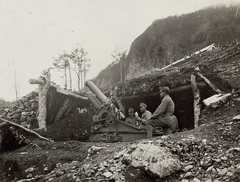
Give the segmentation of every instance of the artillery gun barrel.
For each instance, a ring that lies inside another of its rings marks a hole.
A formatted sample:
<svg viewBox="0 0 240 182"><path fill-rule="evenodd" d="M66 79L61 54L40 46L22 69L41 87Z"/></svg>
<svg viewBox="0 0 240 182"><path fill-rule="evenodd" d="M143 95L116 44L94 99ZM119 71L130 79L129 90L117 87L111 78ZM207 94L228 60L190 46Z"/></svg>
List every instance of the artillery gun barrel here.
<svg viewBox="0 0 240 182"><path fill-rule="evenodd" d="M100 103L94 95L89 95L88 100L89 98L89 101L93 104L95 108L99 110L101 108L102 104L103 103Z"/></svg>
<svg viewBox="0 0 240 182"><path fill-rule="evenodd" d="M100 90L91 80L89 80L85 82L85 85L88 86L91 91L95 94L97 98L100 102L105 103L109 100L108 99Z"/></svg>

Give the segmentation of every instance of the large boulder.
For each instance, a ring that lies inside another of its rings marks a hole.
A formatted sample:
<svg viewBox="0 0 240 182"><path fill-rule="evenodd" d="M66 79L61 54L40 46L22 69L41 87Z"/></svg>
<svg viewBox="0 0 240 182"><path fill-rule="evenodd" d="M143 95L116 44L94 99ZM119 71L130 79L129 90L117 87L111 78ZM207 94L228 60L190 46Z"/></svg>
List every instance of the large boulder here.
<svg viewBox="0 0 240 182"><path fill-rule="evenodd" d="M158 146L151 143L141 143L130 146L125 153L124 153L122 158L123 162L127 163L136 168L143 169L151 176L154 177L158 177L162 178L170 175L181 169L181 166L180 161L177 156L171 153L169 148L163 147Z"/></svg>
<svg viewBox="0 0 240 182"><path fill-rule="evenodd" d="M230 93L226 94L223 94L225 95L219 94L217 94L210 97L204 100L203 101L204 105L208 107L215 108L217 108L221 106L226 103L231 95Z"/></svg>

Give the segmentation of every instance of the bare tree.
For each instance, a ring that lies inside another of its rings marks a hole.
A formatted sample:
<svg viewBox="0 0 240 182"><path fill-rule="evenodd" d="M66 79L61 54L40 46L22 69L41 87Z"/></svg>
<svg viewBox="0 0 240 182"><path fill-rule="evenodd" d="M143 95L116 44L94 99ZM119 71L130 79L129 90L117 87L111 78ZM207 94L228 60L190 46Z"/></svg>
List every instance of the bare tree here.
<svg viewBox="0 0 240 182"><path fill-rule="evenodd" d="M87 52L82 48L77 48L75 49L69 53L64 52L63 54L59 55L60 56L56 59L54 58L53 64L56 69L65 71L64 72L64 77L65 81L64 83L66 90L68 86L68 76L69 74L69 80L70 88L72 91L72 85L73 87L72 81L73 83L72 74L72 70L75 74L76 72L78 89L79 92L81 88L83 88L84 83L86 80L86 75L89 69L90 65L90 60L87 56Z"/></svg>
<svg viewBox="0 0 240 182"><path fill-rule="evenodd" d="M72 59L70 60L74 63L73 64L72 70L76 73L77 77L78 89L79 92L82 86L82 67L84 52L85 52L83 48L79 49L77 48L75 49L71 52L72 53L67 55Z"/></svg>
<svg viewBox="0 0 240 182"><path fill-rule="evenodd" d="M14 68L14 85L15 91L16 101L17 101L19 97L20 83L17 78L17 74L15 60L13 60Z"/></svg>
<svg viewBox="0 0 240 182"><path fill-rule="evenodd" d="M87 52L82 48L76 48L68 55L71 60L73 64L73 66L72 70L76 73L78 80L78 90L79 92L82 87L83 89L83 86L86 80L86 75L89 70L90 64L90 60L87 56Z"/></svg>
<svg viewBox="0 0 240 182"><path fill-rule="evenodd" d="M120 64L120 81L124 81L125 79L125 64L126 54L127 50L123 51L123 52L119 50L120 49L116 47L112 55L113 58L115 58L115 62Z"/></svg>
<svg viewBox="0 0 240 182"><path fill-rule="evenodd" d="M64 88L67 89L68 87L67 71L68 68L70 76L70 87L72 90L72 85L71 81L72 82L71 78L72 80L71 75L70 64L67 56L65 55L67 55L64 51L64 54L60 55L59 56L56 60L56 58L52 58L54 59L53 62L54 67L59 70L63 70L64 72Z"/></svg>

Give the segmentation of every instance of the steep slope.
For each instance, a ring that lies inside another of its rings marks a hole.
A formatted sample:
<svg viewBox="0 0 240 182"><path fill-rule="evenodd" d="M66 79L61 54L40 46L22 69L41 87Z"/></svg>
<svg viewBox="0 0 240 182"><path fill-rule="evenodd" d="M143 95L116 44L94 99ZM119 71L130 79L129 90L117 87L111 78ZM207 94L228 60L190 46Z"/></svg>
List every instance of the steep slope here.
<svg viewBox="0 0 240 182"><path fill-rule="evenodd" d="M238 6L227 7L221 6L212 7L194 12L189 14L185 14L180 16L173 16L162 19L156 20L145 30L145 32L136 38L131 45L129 53L126 59L122 61L123 67L124 77L129 80L137 77L143 73L153 68L161 68L165 65L172 63L205 47L213 43L217 45L229 43L240 39L240 16L235 17L236 11ZM93 81L101 88L107 87L115 83L120 81L121 67L119 63L113 66L114 67L109 66L98 75Z"/></svg>
<svg viewBox="0 0 240 182"><path fill-rule="evenodd" d="M233 120L232 118L240 114L240 86L239 82L240 58L240 49L239 44L230 45L219 52L211 52L201 56L193 58L176 66L176 70L172 68L171 72L181 69L183 74L181 78L190 74L193 67L198 66L205 69L204 75L213 75L208 79L213 80L215 84L224 91L231 91L232 88L238 91L231 99L228 103L217 109L210 109L206 108L201 112L200 123L200 127L190 130L176 133L172 135L132 142L106 143L84 143L77 141L49 142L33 140L33 145L28 145L15 151L2 153L0 156L0 181L16 181L22 179L22 181L122 181L114 179L120 178L124 181L137 181L141 182L150 181L156 182L165 181L175 182L176 181L188 182L193 181L234 181L238 182L240 179L240 145L239 141L240 123L239 119ZM163 178L156 177L152 177L141 168L135 168L128 163L122 163L122 158L114 158L115 154L129 148L133 145L138 145L139 143L148 144L152 143L159 146L167 147L172 153L178 157L181 163L181 169L177 172ZM154 76L133 80L126 83L132 92L128 92L130 96L142 86L145 81L146 85L154 80ZM93 153L89 150L91 146L97 147L101 147L100 151ZM124 87L119 91L123 91L128 87ZM168 83L173 85L180 82ZM228 84L229 88L224 89ZM165 76L166 81L170 81ZM170 75L170 78L175 78ZM165 80L161 78L160 81Z"/></svg>

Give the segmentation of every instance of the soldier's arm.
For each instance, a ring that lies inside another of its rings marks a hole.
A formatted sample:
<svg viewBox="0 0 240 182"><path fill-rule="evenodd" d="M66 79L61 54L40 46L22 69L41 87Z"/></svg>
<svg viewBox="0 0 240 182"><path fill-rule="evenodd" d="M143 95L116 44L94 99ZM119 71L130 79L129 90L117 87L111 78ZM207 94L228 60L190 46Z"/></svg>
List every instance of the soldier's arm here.
<svg viewBox="0 0 240 182"><path fill-rule="evenodd" d="M163 114L167 107L167 101L164 97L161 103L151 117L151 119L153 119L157 118L161 115Z"/></svg>

